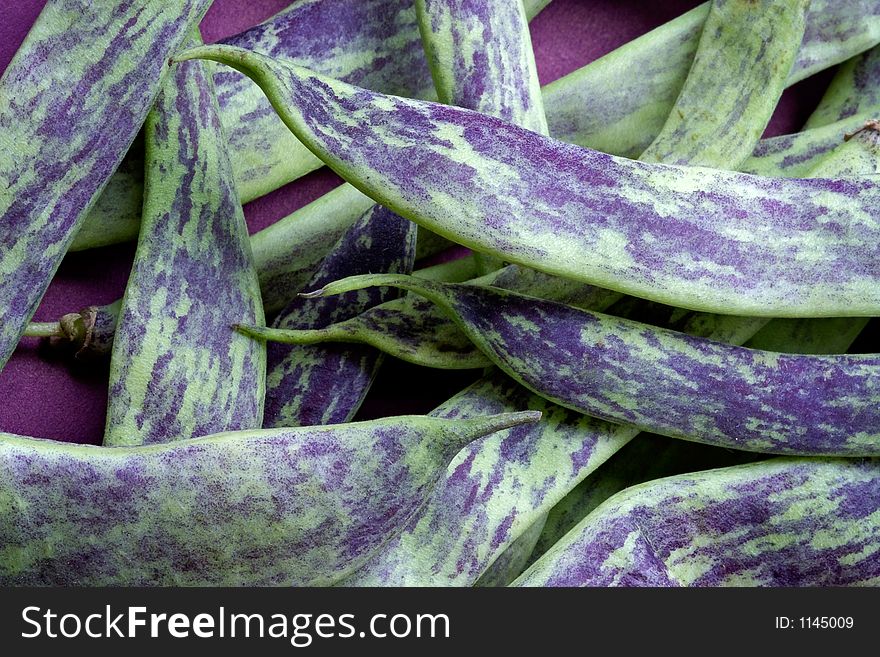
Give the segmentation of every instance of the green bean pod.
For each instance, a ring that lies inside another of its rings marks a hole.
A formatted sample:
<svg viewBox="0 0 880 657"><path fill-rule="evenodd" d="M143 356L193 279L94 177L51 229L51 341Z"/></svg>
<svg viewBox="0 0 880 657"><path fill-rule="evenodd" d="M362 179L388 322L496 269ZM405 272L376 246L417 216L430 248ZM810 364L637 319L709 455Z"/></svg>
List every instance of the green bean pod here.
<svg viewBox="0 0 880 657"><path fill-rule="evenodd" d="M875 47L854 57L841 65L838 69L825 94L805 124L803 129L809 129L826 125L864 112L877 113L880 109L880 48Z"/></svg>
<svg viewBox="0 0 880 657"><path fill-rule="evenodd" d="M3 585L178 585L328 585L343 578L391 538L422 505L451 458L460 448L483 435L537 419L537 413L525 413L451 421L427 417L399 417L346 425L234 432L158 445L106 448L42 440L3 434L0 439L0 580Z"/></svg>
<svg viewBox="0 0 880 657"><path fill-rule="evenodd" d="M880 546L880 463L876 460L773 459L765 462L667 478L627 489L603 503L517 579L512 586L876 586L880 581L880 561L875 557Z"/></svg>
<svg viewBox="0 0 880 657"><path fill-rule="evenodd" d="M149 0L131 6L109 1L53 0L48 2L0 79L0 262L0 367L5 365L82 222L136 136L165 75L167 57L177 49L192 26L196 24L211 3L207 0Z"/></svg>
<svg viewBox="0 0 880 657"><path fill-rule="evenodd" d="M708 16L704 24L694 60L683 87L660 133L640 157L642 161L687 164L694 166L718 166L722 161L725 168L734 169L751 154L768 123L783 91L804 35L806 14L811 0L712 0Z"/></svg>
<svg viewBox="0 0 880 657"><path fill-rule="evenodd" d="M444 369L474 369L490 366L491 362L441 309L431 302L416 295L409 295L370 308L352 318L315 329L292 329L237 325L237 330L256 339L284 344L307 345L329 342L360 343L373 346L394 357L420 366ZM607 290L557 278L518 266L510 266L467 282L474 285L487 285L564 303L575 307L594 310L604 310L620 299L621 295Z"/></svg>
<svg viewBox="0 0 880 657"><path fill-rule="evenodd" d="M378 275L354 277L328 285L314 295L336 294L374 285L393 285L424 296L441 307L491 360L515 380L548 399L573 410L672 437L750 451L783 454L865 456L880 454L879 358L876 354L823 356L781 354L741 348L493 288L429 282L403 276Z"/></svg>
<svg viewBox="0 0 880 657"><path fill-rule="evenodd" d="M146 182L143 221L137 251L122 303L111 355L108 409L104 444L109 446L145 444L261 427L265 389L266 357L264 345L248 341L229 329L229 325L246 318L265 322L244 216L232 182L231 169L224 147L212 83L201 65L187 65L173 69L145 123Z"/></svg>
<svg viewBox="0 0 880 657"><path fill-rule="evenodd" d="M397 213L471 248L549 273L689 309L752 316L865 316L880 311L877 203L880 192L876 182L861 179L815 180L769 179L701 168L639 163L558 142L485 115L447 106L374 94L253 53L224 46L209 46L185 52L180 59L200 57L225 61L256 77L289 127L342 176ZM401 148L407 152L405 167L400 158Z"/></svg>

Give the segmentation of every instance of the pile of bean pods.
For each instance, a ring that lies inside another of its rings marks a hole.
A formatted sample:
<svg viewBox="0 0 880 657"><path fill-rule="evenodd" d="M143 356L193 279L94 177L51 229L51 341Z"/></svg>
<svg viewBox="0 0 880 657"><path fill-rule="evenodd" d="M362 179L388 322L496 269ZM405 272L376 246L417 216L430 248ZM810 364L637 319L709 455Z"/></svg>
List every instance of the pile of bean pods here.
<svg viewBox="0 0 880 657"><path fill-rule="evenodd" d="M268 20L218 44L203 45L198 26L211 0L49 0L0 80L0 367L24 337L38 337L81 368L109 366L107 426L100 447L0 433L0 584L149 585L763 586L880 584L880 353L863 353L880 299L880 0L711 0L545 87L539 84L528 24L550 0L298 0ZM123 298L44 322L31 320L65 254L135 240L134 260ZM353 421L387 355L425 368L471 371L472 383L426 415ZM346 183L250 237L241 205L326 165ZM836 65L828 90L800 133L761 139L786 87Z"/></svg>

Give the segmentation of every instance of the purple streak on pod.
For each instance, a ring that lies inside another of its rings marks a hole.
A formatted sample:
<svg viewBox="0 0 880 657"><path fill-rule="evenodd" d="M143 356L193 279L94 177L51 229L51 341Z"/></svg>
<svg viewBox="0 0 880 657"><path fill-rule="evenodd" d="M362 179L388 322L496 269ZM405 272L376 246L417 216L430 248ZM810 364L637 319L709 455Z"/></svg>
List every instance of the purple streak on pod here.
<svg viewBox="0 0 880 657"><path fill-rule="evenodd" d="M262 421L266 363L265 346L233 331L229 325L243 321L264 322L259 284L241 206L237 196L221 130L212 83L203 66L174 66L145 122L145 193L142 224L135 259L123 299L111 356L107 425L103 444L110 446L157 443L230 431L259 428Z"/></svg>
<svg viewBox="0 0 880 657"><path fill-rule="evenodd" d="M771 179L703 168L639 163L556 141L488 116L455 107L377 94L317 75L299 67L228 46L209 46L188 51L180 58L203 57L227 62L257 78L291 130L340 174L387 207L425 227L481 251L553 274L691 309L752 316L863 316L880 311L880 202L878 183L864 179L816 180Z"/></svg>
<svg viewBox="0 0 880 657"><path fill-rule="evenodd" d="M158 445L105 448L0 434L0 585L228 585L329 585L344 577L393 536L422 505L457 450L485 434L539 419L539 413L525 413L451 421L427 417L399 417L346 425L234 432Z"/></svg>
<svg viewBox="0 0 880 657"><path fill-rule="evenodd" d="M132 143L159 88L169 56L210 5L209 0L186 0L131 2L52 0L46 6L0 80L0 131L5 146L0 150L0 237L0 366L5 364L85 216Z"/></svg>
<svg viewBox="0 0 880 657"><path fill-rule="evenodd" d="M445 310L481 351L510 376L538 394L558 404L606 420L628 424L654 433L737 449L780 454L859 456L880 455L880 358L877 354L820 356L783 354L742 348L492 288L424 281L404 276L358 276L326 286L321 293L336 294L374 285L395 285L428 298Z"/></svg>
<svg viewBox="0 0 880 657"><path fill-rule="evenodd" d="M815 586L877 585L880 581L880 561L876 558L880 545L880 465L877 460L858 461L806 459L775 459L764 462L667 478L636 486L617 494L599 506L512 584L516 586Z"/></svg>
<svg viewBox="0 0 880 657"><path fill-rule="evenodd" d="M440 102L471 109L498 117L528 129L547 135L547 122L528 27L528 21L522 3L505 0L415 0L422 39Z"/></svg>
<svg viewBox="0 0 880 657"><path fill-rule="evenodd" d="M273 343L268 346L268 370L264 426L272 427L332 424L348 421L357 411L372 382L381 361L381 352L368 345L332 344L288 345ZM373 206L345 233L326 257L306 289L313 289L344 276L369 272L410 273L412 269L415 253L416 225L380 206ZM318 329L345 320L398 295L394 289L375 288L312 302L297 297L278 316L272 324L276 328Z"/></svg>

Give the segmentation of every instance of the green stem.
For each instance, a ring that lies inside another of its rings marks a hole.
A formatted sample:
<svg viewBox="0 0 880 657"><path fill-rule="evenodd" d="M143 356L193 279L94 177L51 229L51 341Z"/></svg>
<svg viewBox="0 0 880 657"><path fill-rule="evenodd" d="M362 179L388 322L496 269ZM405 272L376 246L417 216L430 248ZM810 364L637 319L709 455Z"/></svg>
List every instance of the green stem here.
<svg viewBox="0 0 880 657"><path fill-rule="evenodd" d="M58 322L31 322L28 325L23 335L26 337L48 338L55 337L65 337Z"/></svg>

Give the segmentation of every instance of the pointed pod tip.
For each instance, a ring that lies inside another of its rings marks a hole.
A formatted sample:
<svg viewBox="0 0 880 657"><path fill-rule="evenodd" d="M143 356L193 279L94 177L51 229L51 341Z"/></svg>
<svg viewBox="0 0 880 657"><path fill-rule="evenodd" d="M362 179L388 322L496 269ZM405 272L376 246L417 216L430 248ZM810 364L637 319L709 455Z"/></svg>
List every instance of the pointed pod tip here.
<svg viewBox="0 0 880 657"><path fill-rule="evenodd" d="M473 418L471 421L478 427L480 432L484 434L488 434L526 424L534 423L540 420L542 416L541 411L521 411Z"/></svg>
<svg viewBox="0 0 880 657"><path fill-rule="evenodd" d="M308 292L304 292L298 293L298 297L307 299L316 298L323 296L325 292L325 288L322 288Z"/></svg>
<svg viewBox="0 0 880 657"><path fill-rule="evenodd" d="M460 449L473 441L497 432L523 425L537 422L542 417L542 413L538 411L515 412L445 420L447 428L443 432L446 436L446 448Z"/></svg>

